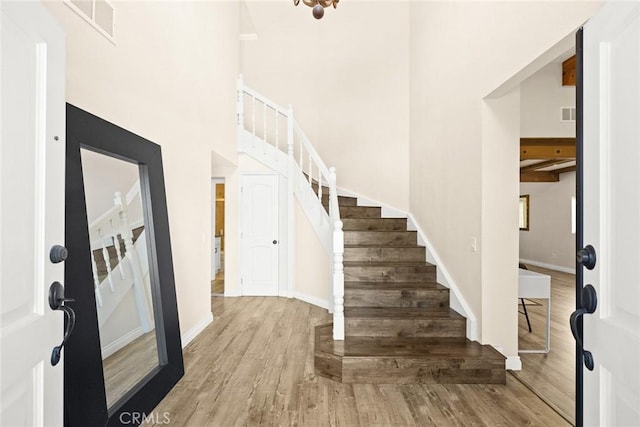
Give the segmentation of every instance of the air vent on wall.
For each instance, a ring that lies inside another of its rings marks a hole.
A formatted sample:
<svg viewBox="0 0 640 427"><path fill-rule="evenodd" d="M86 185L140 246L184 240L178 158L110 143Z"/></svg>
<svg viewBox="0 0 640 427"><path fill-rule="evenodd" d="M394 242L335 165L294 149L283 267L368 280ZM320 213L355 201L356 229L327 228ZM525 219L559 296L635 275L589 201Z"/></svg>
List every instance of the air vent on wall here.
<svg viewBox="0 0 640 427"><path fill-rule="evenodd" d="M574 107L561 107L561 121L564 122L575 122L576 118L576 108Z"/></svg>
<svg viewBox="0 0 640 427"><path fill-rule="evenodd" d="M105 0L63 0L67 5L99 32L111 41L114 42L114 9L112 5Z"/></svg>

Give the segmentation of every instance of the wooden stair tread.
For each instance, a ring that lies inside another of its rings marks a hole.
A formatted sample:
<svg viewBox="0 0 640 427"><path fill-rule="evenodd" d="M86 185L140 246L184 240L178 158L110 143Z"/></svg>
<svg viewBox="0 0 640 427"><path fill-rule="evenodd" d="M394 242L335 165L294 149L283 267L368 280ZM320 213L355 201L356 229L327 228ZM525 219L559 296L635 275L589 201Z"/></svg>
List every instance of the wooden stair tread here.
<svg viewBox="0 0 640 427"><path fill-rule="evenodd" d="M466 319L451 308L435 311L418 308L390 307L345 307L344 311L345 317L352 318L394 319Z"/></svg>
<svg viewBox="0 0 640 427"><path fill-rule="evenodd" d="M343 263L344 268L351 267L435 267L435 265L422 261L351 261Z"/></svg>
<svg viewBox="0 0 640 427"><path fill-rule="evenodd" d="M419 338L347 337L341 347L335 345L330 335L326 336L321 334L317 344L317 350L337 353L343 357L366 358L481 358L489 360L506 360L504 356L490 346L483 345L475 341L467 340L463 342L448 341L444 339L432 338Z"/></svg>
<svg viewBox="0 0 640 427"><path fill-rule="evenodd" d="M332 324L316 326L315 331L314 358L315 373L344 383L361 384L409 384L413 383L430 384L506 384L505 357L492 348L466 339L454 342L439 338L372 337L366 336L348 337L343 341L334 341L332 337Z"/></svg>
<svg viewBox="0 0 640 427"><path fill-rule="evenodd" d="M449 307L450 290L436 281L436 266L426 261L426 248L418 243L417 231L407 229L407 218L382 218L381 206L358 206L354 198L339 198L339 207L344 233L344 307L345 341L333 341L332 324L315 327L314 365L316 373L346 383L364 383L373 384L402 383L444 384L455 383L481 383L504 384L506 380L505 357L491 347L466 339L466 318ZM323 204L328 211L327 196L323 195Z"/></svg>
<svg viewBox="0 0 640 427"><path fill-rule="evenodd" d="M388 222L402 221L406 220L406 218L400 217L382 217L380 218L343 218L343 220L345 219L351 221L363 220L367 221L371 220L382 221L390 221ZM357 205L359 206L344 206L347 207L372 207L370 206L363 206ZM412 230L407 230L410 231Z"/></svg>
<svg viewBox="0 0 640 427"><path fill-rule="evenodd" d="M355 248L376 248L393 249L420 248L424 248L424 246L417 245L415 244L399 245L396 243L365 243L358 245L350 245L348 244L344 245L344 249Z"/></svg>
<svg viewBox="0 0 640 427"><path fill-rule="evenodd" d="M416 290L437 290L448 291L449 289L439 283L431 281L417 282L368 282L346 281L344 283L345 289L362 290L409 290L407 291Z"/></svg>

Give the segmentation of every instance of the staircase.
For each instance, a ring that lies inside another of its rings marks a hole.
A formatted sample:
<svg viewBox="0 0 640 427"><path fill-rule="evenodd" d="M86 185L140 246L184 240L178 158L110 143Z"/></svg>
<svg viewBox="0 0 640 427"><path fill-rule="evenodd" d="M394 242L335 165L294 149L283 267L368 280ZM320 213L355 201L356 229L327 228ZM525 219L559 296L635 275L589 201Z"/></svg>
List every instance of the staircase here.
<svg viewBox="0 0 640 427"><path fill-rule="evenodd" d="M99 283L105 280L109 274L109 270L106 263L104 249L102 248L92 250L94 260L96 265L96 269ZM115 246L111 245L105 247L108 255L110 270L113 271L119 263L118 255ZM119 244L121 257L125 257L127 252L125 242L121 235L117 236ZM132 230L132 240L134 244L144 229L143 225Z"/></svg>
<svg viewBox="0 0 640 427"><path fill-rule="evenodd" d="M293 218L294 195L327 253L331 270L330 301L333 312L333 323L315 327L315 373L347 383L506 383L505 357L492 348L466 339L466 319L449 307L449 289L436 283L436 267L426 262L426 248L417 245L417 232L407 230L406 218L382 218L381 207L357 206L357 198L337 196L337 170L326 165L295 119L292 107L284 108L245 85L241 75L238 82L237 121L238 151L247 154L287 178L287 218ZM291 254L288 259L292 266L292 240L287 243Z"/></svg>
<svg viewBox="0 0 640 427"><path fill-rule="evenodd" d="M449 307L449 290L436 282L436 266L426 262L425 247L417 245L417 232L407 230L407 218L381 218L381 207L357 206L357 198L339 197L340 215L343 223L344 239L344 301L345 341L332 340L332 324L316 326L314 355L316 373L344 383L485 383L504 384L506 380L505 357L490 346L466 340L466 319ZM326 208L329 201L325 198L323 202Z"/></svg>

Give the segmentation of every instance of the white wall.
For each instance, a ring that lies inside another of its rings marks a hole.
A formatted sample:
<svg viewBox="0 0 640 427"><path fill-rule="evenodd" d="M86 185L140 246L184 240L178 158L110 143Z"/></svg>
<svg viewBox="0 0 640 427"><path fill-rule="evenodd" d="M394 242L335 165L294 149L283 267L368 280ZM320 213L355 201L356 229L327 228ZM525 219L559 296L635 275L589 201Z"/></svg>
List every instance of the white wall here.
<svg viewBox="0 0 640 427"><path fill-rule="evenodd" d="M521 94L520 117L521 126L520 137L575 137L575 122L561 122L561 107L575 107L575 86L562 86L562 62L552 62L521 83Z"/></svg>
<svg viewBox="0 0 640 427"><path fill-rule="evenodd" d="M430 239L479 321L483 342L502 346L506 355L517 357L517 332L513 323L517 321L511 305L498 310L492 305L485 306L490 295L513 295L517 281L511 280L514 257L517 253L518 235L511 227L517 216L518 183L517 178L518 163L517 134L510 148L502 142L494 143L483 140L483 136L509 134L498 129L483 130L483 114L489 113L481 100L563 38L577 29L600 5L596 2L526 2L411 2L410 21L411 34L410 209ZM501 223L484 218L495 213L488 205L483 210L483 199L496 202L495 215L504 215L497 210L512 207L514 220ZM479 252L471 252L471 239L499 235L498 239L479 242ZM492 157L508 163L495 170L495 174L504 174L504 179L498 179L489 168L497 166ZM500 120L492 120L491 126L499 126ZM482 182L488 179L495 185L491 187ZM492 256L487 264L482 258ZM496 263L500 258L505 260L503 264Z"/></svg>
<svg viewBox="0 0 640 427"><path fill-rule="evenodd" d="M294 297L328 309L332 293L330 269L330 259L297 199L294 203L295 223L295 255L296 261Z"/></svg>
<svg viewBox="0 0 640 427"><path fill-rule="evenodd" d="M575 172L560 174L560 181L552 183L520 183L520 194L530 194L529 202L530 208L529 231L520 231L520 244L519 255L521 259L556 267L566 271L575 271L575 234L571 234L571 197L575 196L576 183Z"/></svg>
<svg viewBox="0 0 640 427"><path fill-rule="evenodd" d="M281 105L293 104L295 116L327 165L337 167L338 186L405 211L409 208L408 142L409 136L409 2L394 2L393 7L386 3L343 1L336 10L329 9L321 21L312 17L310 8L302 4L295 8L291 1L248 1L243 3L241 27L256 32L258 39L241 43L241 68L246 84Z"/></svg>
<svg viewBox="0 0 640 427"><path fill-rule="evenodd" d="M61 1L46 1L45 4L62 25L67 35L66 83L67 101L152 141L162 146L170 229L181 332L185 333L199 326L210 317L210 226L211 204L210 186L212 149L232 158L235 152L235 82L238 72L238 4L234 2L115 2L115 45L94 30Z"/></svg>
<svg viewBox="0 0 640 427"><path fill-rule="evenodd" d="M511 357L517 357L517 311L513 303L517 301L518 229L518 196L519 169L514 161L519 155L519 144L520 118L518 112L520 101L520 89L515 89L498 99L488 99L483 103L482 120L483 129L482 160L482 225L481 242L482 262L481 267L482 289L482 321L480 327L480 334L483 342L492 344ZM519 368L518 364L513 365L507 360L507 368ZM514 197L504 197L508 194Z"/></svg>

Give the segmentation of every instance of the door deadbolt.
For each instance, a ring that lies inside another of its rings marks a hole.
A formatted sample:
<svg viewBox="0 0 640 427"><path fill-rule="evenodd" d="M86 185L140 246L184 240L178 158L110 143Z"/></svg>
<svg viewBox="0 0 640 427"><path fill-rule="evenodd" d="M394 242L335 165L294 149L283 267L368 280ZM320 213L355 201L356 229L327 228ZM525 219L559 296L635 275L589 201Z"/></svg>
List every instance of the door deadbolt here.
<svg viewBox="0 0 640 427"><path fill-rule="evenodd" d="M62 262L66 260L68 256L68 251L66 247L59 245L55 245L51 247L49 257L51 262L55 264L58 263Z"/></svg>
<svg viewBox="0 0 640 427"><path fill-rule="evenodd" d="M585 266L587 269L591 270L595 267L596 263L596 252L592 245L588 245L582 249L578 250L576 256L577 262Z"/></svg>

